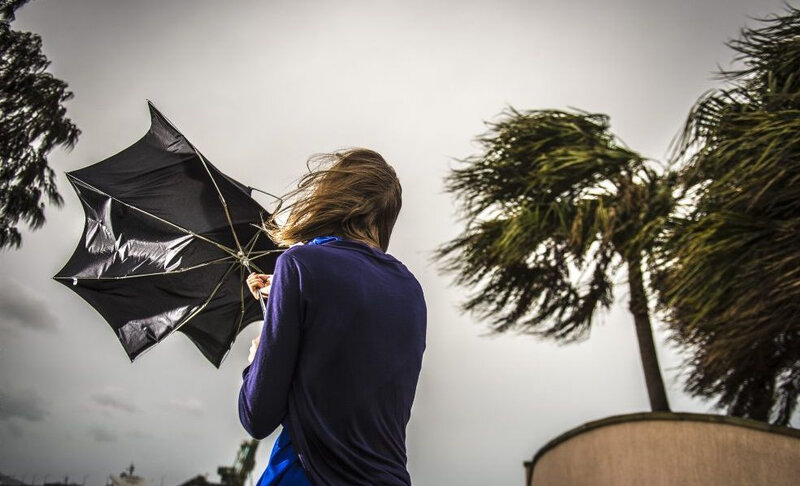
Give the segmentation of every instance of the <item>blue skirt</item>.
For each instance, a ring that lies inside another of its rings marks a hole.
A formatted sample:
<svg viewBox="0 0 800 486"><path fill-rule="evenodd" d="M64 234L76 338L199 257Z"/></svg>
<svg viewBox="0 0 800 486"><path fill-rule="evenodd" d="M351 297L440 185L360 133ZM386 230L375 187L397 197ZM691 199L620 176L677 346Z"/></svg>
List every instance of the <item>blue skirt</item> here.
<svg viewBox="0 0 800 486"><path fill-rule="evenodd" d="M312 486L307 477L298 457L291 443L287 429L284 426L275 443L267 466L264 472L258 481L257 486Z"/></svg>

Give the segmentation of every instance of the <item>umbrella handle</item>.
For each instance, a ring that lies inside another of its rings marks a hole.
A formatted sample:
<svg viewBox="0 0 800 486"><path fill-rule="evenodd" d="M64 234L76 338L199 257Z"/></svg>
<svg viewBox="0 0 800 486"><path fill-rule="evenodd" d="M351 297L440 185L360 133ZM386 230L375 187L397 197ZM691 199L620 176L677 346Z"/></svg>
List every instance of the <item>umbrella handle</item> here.
<svg viewBox="0 0 800 486"><path fill-rule="evenodd" d="M262 310L262 314L264 319L266 318L266 310L265 301L262 293L258 291L259 297L259 302ZM248 272L248 273L252 273L249 263L245 261L244 264Z"/></svg>
<svg viewBox="0 0 800 486"><path fill-rule="evenodd" d="M259 302L261 306L263 317L266 318L266 310L264 297L262 293L261 292L257 292L259 293Z"/></svg>

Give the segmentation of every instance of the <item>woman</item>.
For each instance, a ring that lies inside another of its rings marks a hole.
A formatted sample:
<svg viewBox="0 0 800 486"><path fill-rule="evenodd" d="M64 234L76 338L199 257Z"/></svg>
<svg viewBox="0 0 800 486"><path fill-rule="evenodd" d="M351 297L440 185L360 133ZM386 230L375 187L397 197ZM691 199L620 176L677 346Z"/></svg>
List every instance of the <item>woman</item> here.
<svg viewBox="0 0 800 486"><path fill-rule="evenodd" d="M253 274L248 277L248 285L255 298L262 290L269 290L263 329L251 348L251 364L244 370L238 410L243 427L256 439L264 438L280 425L284 427L273 449L269 464L258 486L305 484L332 485L411 485L406 465L405 432L418 380L425 343L426 309L422 290L416 279L402 263L385 252L401 205L401 186L392 167L375 151L353 148L344 152L315 157L327 164L302 177L297 189L288 196L293 201L286 222L278 227L273 217L266 230L275 242L291 247L278 258L273 276Z"/></svg>

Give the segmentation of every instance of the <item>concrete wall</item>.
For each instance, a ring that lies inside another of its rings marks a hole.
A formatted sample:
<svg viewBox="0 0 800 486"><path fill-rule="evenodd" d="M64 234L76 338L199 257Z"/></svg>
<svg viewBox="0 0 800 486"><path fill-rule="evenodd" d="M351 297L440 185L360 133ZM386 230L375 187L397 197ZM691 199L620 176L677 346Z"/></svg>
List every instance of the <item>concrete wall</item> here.
<svg viewBox="0 0 800 486"><path fill-rule="evenodd" d="M612 485L616 486L733 485L760 485L779 486L800 485L800 431L792 429L726 417L696 414L654 413L615 417L587 424L564 434L544 447L531 462L526 463L528 485L547 486Z"/></svg>

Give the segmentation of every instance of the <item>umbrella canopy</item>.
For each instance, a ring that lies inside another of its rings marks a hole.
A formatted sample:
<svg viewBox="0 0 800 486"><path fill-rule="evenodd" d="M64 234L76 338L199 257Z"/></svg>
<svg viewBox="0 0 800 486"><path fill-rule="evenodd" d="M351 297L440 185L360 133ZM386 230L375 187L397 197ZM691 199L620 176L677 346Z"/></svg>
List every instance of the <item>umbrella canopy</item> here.
<svg viewBox="0 0 800 486"><path fill-rule="evenodd" d="M54 278L76 292L103 316L115 332L131 360L176 330L184 333L217 368L238 334L247 324L262 318L262 309L246 287L245 279L248 272L272 273L279 249L257 226L270 214L251 197L250 189L219 171L149 102L152 126L143 138L118 154L85 168L66 173L81 201L87 218L81 240L71 258Z"/></svg>

